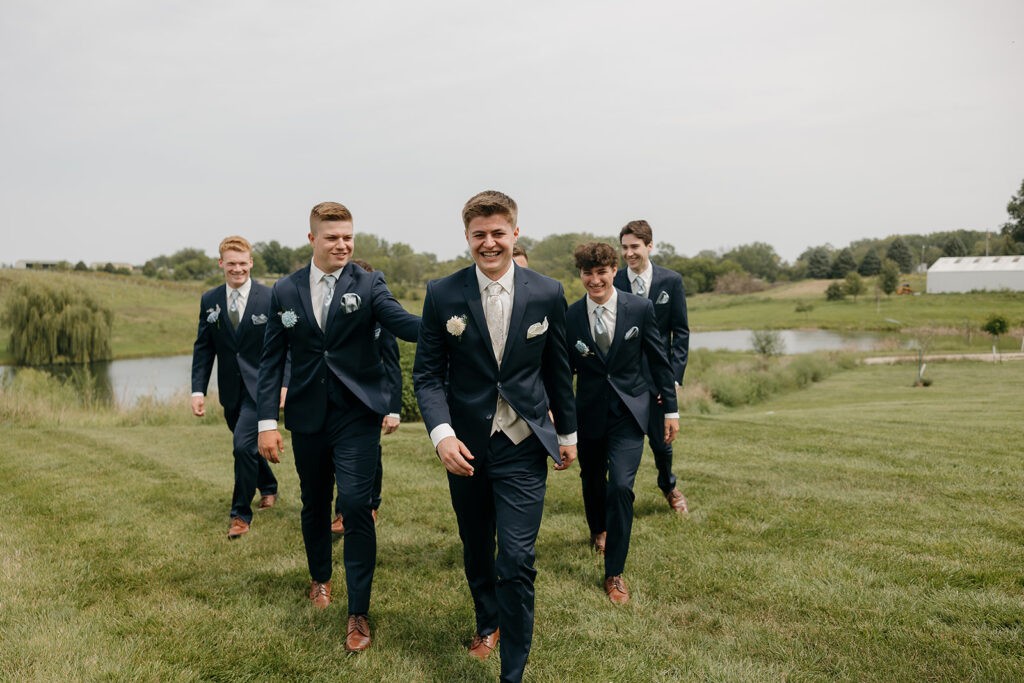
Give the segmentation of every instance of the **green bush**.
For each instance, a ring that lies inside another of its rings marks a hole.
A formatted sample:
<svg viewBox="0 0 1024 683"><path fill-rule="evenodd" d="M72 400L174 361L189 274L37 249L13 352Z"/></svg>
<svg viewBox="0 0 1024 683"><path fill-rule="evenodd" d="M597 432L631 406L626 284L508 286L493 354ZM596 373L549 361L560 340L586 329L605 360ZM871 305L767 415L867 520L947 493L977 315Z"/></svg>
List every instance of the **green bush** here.
<svg viewBox="0 0 1024 683"><path fill-rule="evenodd" d="M415 395L412 378L412 372L417 344L397 339L399 350L403 382L402 387L402 399L401 418L402 422L411 421L422 421Z"/></svg>

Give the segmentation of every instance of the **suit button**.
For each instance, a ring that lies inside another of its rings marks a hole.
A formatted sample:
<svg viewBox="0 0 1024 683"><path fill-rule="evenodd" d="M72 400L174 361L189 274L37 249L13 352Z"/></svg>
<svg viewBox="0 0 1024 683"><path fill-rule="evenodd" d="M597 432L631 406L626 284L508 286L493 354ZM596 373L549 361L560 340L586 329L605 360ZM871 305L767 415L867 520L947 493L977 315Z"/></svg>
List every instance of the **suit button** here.
<svg viewBox="0 0 1024 683"><path fill-rule="evenodd" d="M496 387L500 389L502 385L501 386L501 382L498 382Z"/></svg>
<svg viewBox="0 0 1024 683"><path fill-rule="evenodd" d="M325 350L323 354L324 357L328 357L328 351Z"/></svg>
<svg viewBox="0 0 1024 683"><path fill-rule="evenodd" d="M493 415L491 414L487 414L485 417L485 419L489 420L493 419Z"/></svg>
<svg viewBox="0 0 1024 683"><path fill-rule="evenodd" d="M321 378L320 381L321 384L324 384L325 382L324 378Z"/></svg>

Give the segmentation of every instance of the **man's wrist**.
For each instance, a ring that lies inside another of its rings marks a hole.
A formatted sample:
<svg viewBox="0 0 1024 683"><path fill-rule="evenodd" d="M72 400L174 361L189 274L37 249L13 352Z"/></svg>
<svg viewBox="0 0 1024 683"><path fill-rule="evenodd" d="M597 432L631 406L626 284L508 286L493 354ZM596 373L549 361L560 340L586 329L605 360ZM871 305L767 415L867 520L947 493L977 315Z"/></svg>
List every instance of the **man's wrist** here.
<svg viewBox="0 0 1024 683"><path fill-rule="evenodd" d="M201 397L205 396L204 392L192 392L191 397Z"/></svg>
<svg viewBox="0 0 1024 683"><path fill-rule="evenodd" d="M390 413L386 415L386 417L398 420L400 420L400 416L401 417L399 413Z"/></svg>
<svg viewBox="0 0 1024 683"><path fill-rule="evenodd" d="M432 430L430 431L429 435L435 449L436 449L440 441L448 437L455 437L455 432L449 423L443 423L438 425Z"/></svg>
<svg viewBox="0 0 1024 683"><path fill-rule="evenodd" d="M679 419L680 414L677 412L673 412L675 413L666 413L664 416L665 419Z"/></svg>
<svg viewBox="0 0 1024 683"><path fill-rule="evenodd" d="M258 420L258 432L275 431L277 430L277 420L273 419L266 420Z"/></svg>

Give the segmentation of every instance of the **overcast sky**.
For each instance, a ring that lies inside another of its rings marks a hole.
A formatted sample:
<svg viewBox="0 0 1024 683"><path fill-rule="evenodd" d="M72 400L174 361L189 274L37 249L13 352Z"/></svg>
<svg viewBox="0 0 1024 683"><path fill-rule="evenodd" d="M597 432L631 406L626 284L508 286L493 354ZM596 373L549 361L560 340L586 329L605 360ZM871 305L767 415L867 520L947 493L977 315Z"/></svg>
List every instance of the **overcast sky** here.
<svg viewBox="0 0 1024 683"><path fill-rule="evenodd" d="M220 238L232 234L294 246L304 243L310 206L322 200L341 201L354 212L357 235L365 230L447 259L465 250L460 211L465 199L483 189L501 189L519 201L521 234L536 238L571 230L613 235L628 219L647 217L658 241L672 243L684 255L764 240L790 261L809 245L904 233L996 228L1006 220L1005 205L1024 179L1024 7L1022 0L655 2L273 2L262 0L174 2L2 0L0 24L0 264L28 258L140 262L191 245L214 255Z"/></svg>

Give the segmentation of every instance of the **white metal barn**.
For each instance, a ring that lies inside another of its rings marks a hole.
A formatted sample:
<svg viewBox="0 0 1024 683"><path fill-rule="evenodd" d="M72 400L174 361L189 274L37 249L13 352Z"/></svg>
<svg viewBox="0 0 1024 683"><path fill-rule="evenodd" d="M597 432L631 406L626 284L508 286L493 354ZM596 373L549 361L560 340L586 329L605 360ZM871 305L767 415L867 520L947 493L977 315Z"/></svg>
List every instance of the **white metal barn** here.
<svg viewBox="0 0 1024 683"><path fill-rule="evenodd" d="M986 256L946 257L940 258L928 269L926 289L927 293L964 293L976 290L985 290L994 291L1006 289L1014 291L1024 291L1024 256L1018 255L1009 256Z"/></svg>

